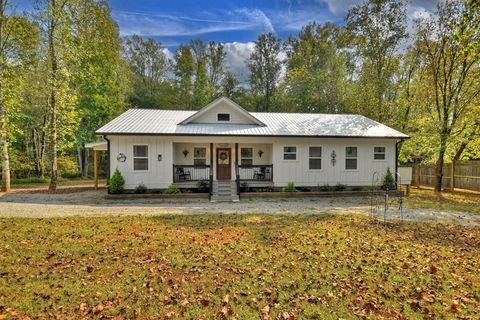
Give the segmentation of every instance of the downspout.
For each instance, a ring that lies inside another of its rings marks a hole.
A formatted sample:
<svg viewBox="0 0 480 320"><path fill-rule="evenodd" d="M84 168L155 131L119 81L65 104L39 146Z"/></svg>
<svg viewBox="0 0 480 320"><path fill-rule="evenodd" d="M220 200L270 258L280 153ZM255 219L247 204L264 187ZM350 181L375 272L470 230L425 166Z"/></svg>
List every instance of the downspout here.
<svg viewBox="0 0 480 320"><path fill-rule="evenodd" d="M404 139L400 139L402 140L397 141L395 145L395 180L395 186L398 186L398 158L399 154L398 149L399 144L404 142Z"/></svg>
<svg viewBox="0 0 480 320"><path fill-rule="evenodd" d="M109 195L110 193L110 191L108 187L110 176L110 166L111 162L110 158L111 154L110 147L110 141L107 137L106 135L103 135L104 140L108 141L107 142L107 191Z"/></svg>

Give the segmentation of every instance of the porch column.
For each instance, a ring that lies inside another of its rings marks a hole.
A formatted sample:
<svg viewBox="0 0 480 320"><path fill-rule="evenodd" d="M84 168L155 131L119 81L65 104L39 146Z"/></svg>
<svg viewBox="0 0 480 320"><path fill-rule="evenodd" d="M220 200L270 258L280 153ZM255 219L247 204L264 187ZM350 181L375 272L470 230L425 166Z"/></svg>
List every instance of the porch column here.
<svg viewBox="0 0 480 320"><path fill-rule="evenodd" d="M99 150L94 150L93 155L93 160L94 178L94 190L98 190L98 163L97 165L98 159L98 154Z"/></svg>
<svg viewBox="0 0 480 320"><path fill-rule="evenodd" d="M209 183L210 195L212 195L213 191L213 169L214 171L213 162L213 143L210 143L210 168Z"/></svg>
<svg viewBox="0 0 480 320"><path fill-rule="evenodd" d="M239 148L238 147L238 143L235 143L235 169L236 179L237 193L239 196L240 192L240 176L239 172L238 153Z"/></svg>

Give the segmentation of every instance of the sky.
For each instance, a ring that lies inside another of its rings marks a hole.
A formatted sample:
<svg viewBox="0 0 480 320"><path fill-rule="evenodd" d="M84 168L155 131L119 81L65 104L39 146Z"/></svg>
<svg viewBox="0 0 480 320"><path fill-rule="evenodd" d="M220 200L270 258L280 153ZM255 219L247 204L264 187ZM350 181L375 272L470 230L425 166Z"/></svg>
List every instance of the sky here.
<svg viewBox="0 0 480 320"><path fill-rule="evenodd" d="M349 8L363 0L184 0L109 0L112 11L112 17L118 23L121 35L126 36L137 34L146 37L152 37L163 44L166 48L167 55L171 57L179 44L185 43L192 39L199 39L224 43L227 55L226 60L227 67L239 77L242 82L248 77L245 62L253 49L253 42L262 33L271 32L283 39L287 39L289 35L294 35L299 32L304 25L311 21L322 23L329 21L343 25L343 19ZM415 18L433 10L435 6L435 0L410 0L407 11L410 23ZM33 6L34 0L12 0L13 4L17 1L19 9L29 9Z"/></svg>

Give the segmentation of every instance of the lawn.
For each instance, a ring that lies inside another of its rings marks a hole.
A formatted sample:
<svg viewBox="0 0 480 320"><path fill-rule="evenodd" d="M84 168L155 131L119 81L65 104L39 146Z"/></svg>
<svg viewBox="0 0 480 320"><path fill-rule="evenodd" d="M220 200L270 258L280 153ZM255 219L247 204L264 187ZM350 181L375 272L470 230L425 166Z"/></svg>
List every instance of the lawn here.
<svg viewBox="0 0 480 320"><path fill-rule="evenodd" d="M443 191L442 193L438 194L429 189L424 189L412 188L410 197L405 197L405 206L412 208L428 208L442 210L464 211L473 213L480 214L480 193L455 192Z"/></svg>
<svg viewBox="0 0 480 320"><path fill-rule="evenodd" d="M361 318L394 319L453 318L478 319L480 307L480 228L413 223L383 224L360 216L298 215L206 215L189 216L22 219L0 219L0 318L111 318L163 319L344 319Z"/></svg>
<svg viewBox="0 0 480 320"><path fill-rule="evenodd" d="M33 178L13 179L11 185L12 189L27 188L36 188L45 187L49 186L50 180L49 178L37 178ZM94 182L93 179L88 179L79 177L77 178L61 178L61 176L58 180L58 186L66 186L89 185L93 185ZM107 181L104 179L99 179L99 185L104 185Z"/></svg>

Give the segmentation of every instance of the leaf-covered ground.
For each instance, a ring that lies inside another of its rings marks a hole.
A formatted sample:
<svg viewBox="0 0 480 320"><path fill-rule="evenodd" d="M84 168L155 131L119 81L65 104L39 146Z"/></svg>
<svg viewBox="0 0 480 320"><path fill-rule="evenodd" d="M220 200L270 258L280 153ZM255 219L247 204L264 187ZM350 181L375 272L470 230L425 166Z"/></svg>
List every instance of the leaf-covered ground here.
<svg viewBox="0 0 480 320"><path fill-rule="evenodd" d="M361 318L391 319L454 318L477 319L480 312L480 228L409 223L385 225L362 217L317 215L282 216L276 215L195 215L191 216L18 219L0 219L0 318L127 318L150 319L154 318L193 319L342 319Z"/></svg>
<svg viewBox="0 0 480 320"><path fill-rule="evenodd" d="M480 192L454 192L444 191L441 193L436 193L429 189L411 188L411 194L409 197L405 197L405 205L412 208L429 208L443 210L463 211L480 214Z"/></svg>

